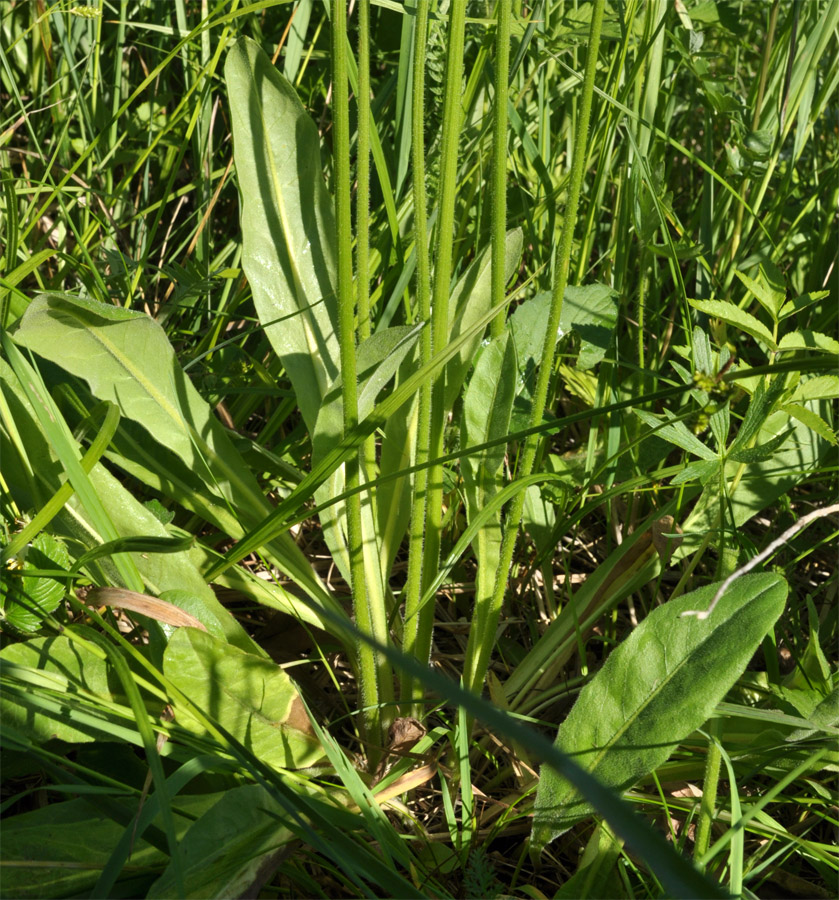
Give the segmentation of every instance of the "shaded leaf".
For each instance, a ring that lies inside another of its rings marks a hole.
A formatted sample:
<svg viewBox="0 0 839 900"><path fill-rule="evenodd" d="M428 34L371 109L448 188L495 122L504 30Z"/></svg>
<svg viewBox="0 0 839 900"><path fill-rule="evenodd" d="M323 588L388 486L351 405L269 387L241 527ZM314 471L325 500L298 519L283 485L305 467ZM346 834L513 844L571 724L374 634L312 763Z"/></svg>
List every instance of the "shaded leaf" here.
<svg viewBox="0 0 839 900"><path fill-rule="evenodd" d="M93 741L107 730L101 721L98 729L82 722L73 709L71 695L93 695L110 700L111 694L108 684L108 666L105 660L81 642L71 640L65 636L44 638L36 638L7 646L0 653L0 666L5 677L21 677L22 673L16 673L14 666L23 666L39 672L44 677L36 678L39 690L48 690L60 696L67 695L59 707L51 708L38 703L34 693L17 694L5 688L0 704L3 722L16 728L39 743L55 738L72 743Z"/></svg>
<svg viewBox="0 0 839 900"><path fill-rule="evenodd" d="M491 247L487 244L456 283L452 291L449 307L449 344L465 333L491 308ZM445 371L445 410L450 411L461 391L463 383L474 359L482 338L482 334L475 334L471 340L467 341L457 354L447 365ZM504 264L505 280L509 280L515 272L521 257L523 242L522 230L518 228L508 232L505 239L505 255Z"/></svg>
<svg viewBox="0 0 839 900"><path fill-rule="evenodd" d="M834 431L821 416L808 408L795 403L789 403L782 406L783 411L815 432L830 443L835 445L839 442Z"/></svg>
<svg viewBox="0 0 839 900"><path fill-rule="evenodd" d="M238 786L215 797L216 801L202 816L192 823L180 841L183 858L183 882L187 887L186 897L191 898L252 896L253 885L258 884L262 867L283 846L295 838L295 834L281 824L287 811L262 785L251 784ZM147 898L168 898L177 896L177 878L175 863L171 862L146 894Z"/></svg>
<svg viewBox="0 0 839 900"><path fill-rule="evenodd" d="M186 376L162 327L148 315L66 295L46 294L31 301L14 339L86 381L97 398L117 404L123 417L138 422L162 447L161 455L176 454L178 465L183 464L195 495L179 493L179 482L161 471L158 489L169 490L174 500L196 508L211 521L221 521L234 539L242 536L244 527L253 527L271 512L271 507L216 416ZM309 561L288 534L280 535L266 547L275 563L305 589L318 605L328 605L340 615L341 610L314 574ZM137 449L144 454L139 475L155 471L156 458L138 439ZM166 530L143 508L144 533L167 535ZM132 469L131 460L125 461L126 468ZM157 594L161 590L146 583Z"/></svg>
<svg viewBox="0 0 839 900"><path fill-rule="evenodd" d="M5 819L3 831L3 854L4 860L3 895L20 899L53 897L89 896L110 856L113 848L125 831L126 824L114 820L108 813L98 810L88 797L51 804L45 807ZM167 853L140 838L133 847L132 864L151 867L163 865L167 858ZM183 834L191 823L193 817L206 803L202 797L182 797L178 798L178 809L175 813L176 833Z"/></svg>
<svg viewBox="0 0 839 900"><path fill-rule="evenodd" d="M603 359L611 344L617 321L618 308L616 300L617 292L603 283L581 286L566 286L560 320L560 329L563 334L573 331L581 337L581 344L577 365L581 369L591 368Z"/></svg>
<svg viewBox="0 0 839 900"><path fill-rule="evenodd" d="M680 448L709 461L718 461L718 455L703 443L685 426L684 422L675 420L672 414L666 413L670 423L664 424L655 416L641 409L634 409L635 414L644 422L655 430L655 434Z"/></svg>
<svg viewBox="0 0 839 900"><path fill-rule="evenodd" d="M412 351L420 333L420 327L398 326L379 331L359 345L357 356L358 382L358 415L361 420L374 408L378 396L395 375L401 364ZM342 380L339 376L324 398L312 436L312 464L316 464L341 440L343 433L343 413ZM326 507L319 515L325 538L335 561L345 578L350 581L350 569L348 543L346 533L346 504L344 502ZM381 570L375 545L378 541L369 498L365 495L362 499L363 527L365 531L365 560L371 578L381 583ZM345 490L344 468L340 467L334 471L315 493L316 503L325 503Z"/></svg>
<svg viewBox="0 0 839 900"><path fill-rule="evenodd" d="M509 332L505 332L486 347L478 360L464 398L462 435L461 446L469 447L504 437L509 431L509 425L515 391L515 348ZM481 453L464 456L461 462L461 471L465 485L465 493L470 520L497 490L496 478L506 452L506 444L499 444Z"/></svg>

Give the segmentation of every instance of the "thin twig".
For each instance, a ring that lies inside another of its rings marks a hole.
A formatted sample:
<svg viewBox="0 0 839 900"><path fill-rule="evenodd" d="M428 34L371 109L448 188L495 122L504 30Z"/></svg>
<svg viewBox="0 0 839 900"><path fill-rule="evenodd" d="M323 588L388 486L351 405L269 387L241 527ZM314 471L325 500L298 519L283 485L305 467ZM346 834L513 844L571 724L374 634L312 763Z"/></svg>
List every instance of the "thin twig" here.
<svg viewBox="0 0 839 900"><path fill-rule="evenodd" d="M706 610L688 610L681 613L679 617L694 616L701 620L709 617L720 599L731 584L754 568L790 540L797 533L816 519L835 513L839 513L839 503L823 508L814 510L799 519L779 537L773 541L760 553L725 579L720 586L710 604Z"/></svg>

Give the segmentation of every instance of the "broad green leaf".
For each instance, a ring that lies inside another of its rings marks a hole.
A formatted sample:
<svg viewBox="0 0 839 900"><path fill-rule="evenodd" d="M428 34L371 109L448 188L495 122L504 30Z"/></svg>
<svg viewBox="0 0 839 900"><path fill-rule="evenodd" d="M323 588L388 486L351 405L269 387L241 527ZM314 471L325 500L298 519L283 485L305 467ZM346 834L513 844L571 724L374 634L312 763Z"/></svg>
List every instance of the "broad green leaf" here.
<svg viewBox="0 0 839 900"><path fill-rule="evenodd" d="M176 453L188 468L200 474L214 493L239 507L250 503L262 507L263 499L255 480L243 466L223 427L178 365L173 348L161 326L145 314L65 295L45 294L32 300L14 340L86 381L95 397L115 403L124 417L137 421L162 445Z"/></svg>
<svg viewBox="0 0 839 900"><path fill-rule="evenodd" d="M785 291L776 289L769 285L763 276L757 282L737 270L736 275L746 288L752 293L771 316L774 321L778 321L781 308L785 301Z"/></svg>
<svg viewBox="0 0 839 900"><path fill-rule="evenodd" d="M453 288L449 306L449 344L465 333L491 308L491 249L488 244L469 266ZM482 334L476 333L458 352L445 368L445 410L450 411L460 393L465 379L482 339ZM523 239L522 229L516 228L506 234L504 268L506 281L513 276L521 258Z"/></svg>
<svg viewBox="0 0 839 900"><path fill-rule="evenodd" d="M173 500L193 500L201 513L224 522L231 537L237 538L271 512L271 507L222 426L179 365L164 330L154 320L144 314L70 296L50 294L37 297L28 308L14 339L86 381L97 398L111 401L119 407L123 418L136 421L162 446L161 455L173 452L186 471L186 484L193 493L181 498L175 490ZM270 542L265 549L277 566L292 577L319 604L340 610L315 575L308 560L287 533ZM162 473L158 488L169 491L172 486ZM163 528L145 531L149 534L167 534ZM218 506L231 508L224 518ZM194 496L197 489L205 496Z"/></svg>
<svg viewBox="0 0 839 900"><path fill-rule="evenodd" d="M137 811L136 801L132 811L130 803L113 806L107 812L98 810L96 801L88 797L54 803L4 820L3 841L4 872L3 877L3 895L24 900L48 897L90 896L116 845L133 826ZM175 832L182 838L196 820L223 795L219 794L181 795L174 805ZM132 847L131 864L154 871L166 863L169 854L153 845L152 829L146 829L145 838L139 836ZM125 815L121 820L114 820L114 809ZM165 837L161 841L165 849Z"/></svg>
<svg viewBox="0 0 839 900"><path fill-rule="evenodd" d="M254 41L241 36L228 53L225 72L230 107L237 177L241 196L241 224L243 236L243 266L252 290L257 314L292 383L301 412L311 434L314 428L321 400L339 372L340 351L337 337L336 262L336 230L332 201L323 178L318 130L291 85Z"/></svg>
<svg viewBox="0 0 839 900"><path fill-rule="evenodd" d="M784 304L779 313L779 320L782 320L799 312L808 307L819 300L823 299L829 295L829 291L815 291L817 292L805 293L795 298Z"/></svg>
<svg viewBox="0 0 839 900"><path fill-rule="evenodd" d="M780 350L800 349L800 348L821 350L839 356L839 341L825 334L807 329L802 329L795 332L785 334L780 340L778 346Z"/></svg>
<svg viewBox="0 0 839 900"><path fill-rule="evenodd" d="M821 416L809 409L797 403L787 403L782 407L783 411L815 432L830 443L835 445L839 442L834 431Z"/></svg>
<svg viewBox="0 0 839 900"><path fill-rule="evenodd" d="M3 833L3 854L4 858L3 895L24 900L49 897L89 896L113 848L125 830L125 826L97 807L88 797L49 804L35 810L5 819ZM143 866L160 866L168 859L165 852L140 839L132 855L132 864ZM190 824L189 817L177 816L179 830L182 834Z"/></svg>
<svg viewBox="0 0 839 900"><path fill-rule="evenodd" d="M566 288L556 340L573 332L579 335L581 342L577 365L579 369L589 369L604 357L612 341L617 318L616 293L606 285L593 284L579 287L571 286ZM542 292L518 306L510 319L510 328L515 345L519 369L520 388L518 392L528 404L535 380L535 371L540 361L545 338L545 329L552 298L550 292Z"/></svg>
<svg viewBox="0 0 839 900"><path fill-rule="evenodd" d="M839 399L839 375L822 375L803 380L799 382L789 399L793 402L799 402L807 400L826 399Z"/></svg>
<svg viewBox="0 0 839 900"><path fill-rule="evenodd" d="M787 594L787 582L774 574L745 575L730 587L709 619L678 618L685 610L706 608L719 585L711 584L654 610L610 656L591 682L584 688L566 720L561 724L555 745L573 758L603 784L623 791L664 762L681 741L703 724L739 677L757 647L782 612ZM532 837L533 847L541 848L594 810L568 781L543 767L537 794Z"/></svg>
<svg viewBox="0 0 839 900"><path fill-rule="evenodd" d="M468 447L507 436L516 388L516 371L515 348L509 332L505 331L485 347L475 366L472 377L464 395L461 446ZM499 511L480 528L473 543L478 565L474 603L473 627L477 631L470 635L463 675L465 684L481 689L475 682L478 673L483 677L482 665L479 661L483 641L492 642L492 635L480 635L478 631L486 623L499 563L502 537ZM468 519L471 525L499 489L499 471L503 463L507 445L500 444L481 453L464 456L461 463Z"/></svg>
<svg viewBox="0 0 839 900"><path fill-rule="evenodd" d="M357 358L358 378L358 415L361 420L374 408L377 397L392 378L415 345L420 329L409 326L398 326L377 332L359 346ZM324 397L312 437L312 458L314 465L340 441L343 434L343 417L342 380L339 376ZM343 576L350 581L349 554L346 532L346 503L332 504L321 512L320 519L327 544ZM378 550L378 536L369 497L364 494L362 510L365 539L365 563L368 568L369 588L373 589L375 581L384 589ZM314 495L317 503L325 503L345 490L344 469L340 467L334 471Z"/></svg>
<svg viewBox="0 0 839 900"><path fill-rule="evenodd" d="M198 629L180 628L170 639L164 655L164 673L207 717L218 723L263 761L278 768L302 768L312 764L323 756L323 751L313 735L310 722L296 688L287 674L272 661L239 650ZM204 728L176 704L175 713L179 725L202 735Z"/></svg>
<svg viewBox="0 0 839 900"><path fill-rule="evenodd" d="M205 487L196 473L190 471L175 455L158 445L149 445L141 428L129 421L121 426L112 443L116 452L107 456L115 464L154 489L171 497L185 508L194 512L235 540L245 534L242 522L226 503L216 499ZM341 629L320 616L319 610L324 604L340 615L340 608L315 580L306 560L296 551L292 557L285 553L284 542L269 541L261 548L267 558L281 568L296 558L299 563L295 573L288 572L315 602L295 598L278 585L259 579L238 578L240 573L231 569L215 583L241 590L253 598L275 609L279 609L341 638ZM204 572L210 569L217 557L193 547L188 571ZM255 645L250 644L241 649L252 650ZM213 592L207 589L210 598L216 599ZM236 620L224 613L234 624ZM242 635L250 642L243 630Z"/></svg>
<svg viewBox="0 0 839 900"><path fill-rule="evenodd" d="M11 364L16 378L11 390L26 401L26 413L43 436L48 451L44 456L58 459L76 498L105 541L117 539L119 535L92 483L88 470L82 463L83 456L67 422L44 381L38 368L30 363L6 332L0 331L0 340L6 357ZM121 583L130 589L142 591L143 581L131 557L125 554L115 554L112 559ZM33 471L30 459L38 459L30 447L17 447L21 461L28 474ZM17 431L12 423L11 429Z"/></svg>
<svg viewBox="0 0 839 900"><path fill-rule="evenodd" d="M0 452L13 496L20 507L27 510L40 506L62 485L61 468L25 397L18 388L14 375L4 361L0 358L0 385L20 436L31 458L40 461L34 470L27 469L27 459L13 448L6 431L0 428ZM188 610L214 632L224 634L228 640L244 649L257 651L257 646L219 601L185 552L163 554L134 552L131 557L149 592L158 595L168 590L179 589L200 600L203 609L197 610L194 605ZM164 525L100 464L94 464L88 475L91 484L117 533L130 540L141 534L147 539L170 541L171 536ZM56 532L70 538L78 545L95 550L101 547L105 539L78 498L74 494L49 526ZM119 573L109 559L101 559L89 565L99 583L122 584Z"/></svg>
<svg viewBox="0 0 839 900"><path fill-rule="evenodd" d="M57 710L38 705L36 691L30 691L18 696L5 689L0 701L3 723L17 728L39 744L55 738L72 743L94 741L107 731L105 722L100 721L98 729L82 723L73 703L83 696L96 696L107 702L111 700L107 662L83 643L71 640L65 636L37 638L7 646L0 653L0 663L5 677L16 675L7 663L40 671L43 677L37 679L38 691L47 690L63 699Z"/></svg>
<svg viewBox="0 0 839 900"><path fill-rule="evenodd" d="M772 349L776 349L777 345L770 331L756 318L732 303L726 301L710 300L700 300L690 299L690 305L708 315L722 320L742 331L762 341Z"/></svg>
<svg viewBox="0 0 839 900"><path fill-rule="evenodd" d="M509 433L509 425L516 384L515 348L509 332L505 332L483 349L464 395L461 446L468 447L492 441ZM506 452L506 445L500 444L481 453L464 456L461 462L461 472L464 480L467 509L470 521L497 490L497 476Z"/></svg>
<svg viewBox="0 0 839 900"><path fill-rule="evenodd" d="M280 848L295 838L295 834L281 824L288 812L262 785L248 784L238 786L218 796L217 802L190 826L180 841L184 861L183 876L187 898L226 897L242 897L259 878L261 868ZM174 864L170 863L145 896L149 898L169 898L177 895L177 881Z"/></svg>
<svg viewBox="0 0 839 900"><path fill-rule="evenodd" d="M9 626L14 630L24 633L32 633L40 629L44 616L53 613L64 598L65 582L53 577L43 577L32 573L36 570L52 569L67 570L70 564L69 554L65 544L46 532L40 532L26 549L20 568L0 571L0 599L4 629Z"/></svg>
<svg viewBox="0 0 839 900"><path fill-rule="evenodd" d="M564 334L574 331L581 337L581 343L577 366L583 369L591 368L602 360L611 345L617 321L618 308L616 300L617 292L603 283L581 286L568 286L565 291L560 320L560 330Z"/></svg>

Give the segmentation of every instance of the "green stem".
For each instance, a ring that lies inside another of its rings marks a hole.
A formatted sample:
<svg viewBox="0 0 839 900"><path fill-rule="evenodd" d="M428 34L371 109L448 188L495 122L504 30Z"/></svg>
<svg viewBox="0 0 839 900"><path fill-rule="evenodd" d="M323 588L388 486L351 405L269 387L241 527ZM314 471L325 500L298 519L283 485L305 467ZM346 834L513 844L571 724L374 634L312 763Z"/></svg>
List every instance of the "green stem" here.
<svg viewBox="0 0 839 900"><path fill-rule="evenodd" d="M575 137L571 176L558 253L554 288L530 419L531 427L542 422L552 374L557 334L569 272L573 235L587 155L587 143L595 76L605 0L594 0L582 94ZM525 492L521 491L513 500L506 522L494 592L486 608L476 611L469 637L464 674L465 683L474 692L480 691L486 675L513 557L525 500ZM517 472L518 478L531 475L540 440L534 435L526 440L521 463Z"/></svg>
<svg viewBox="0 0 839 900"><path fill-rule="evenodd" d="M417 310L420 321L429 322L431 307L430 261L428 244L424 130L425 52L427 36L428 3L421 0L416 7L412 88L412 156L417 285ZM432 622L420 614L428 470L422 467L415 475L409 534L408 572L405 593L405 618L402 649L422 662L427 662L430 656ZM423 466L430 457L429 451L431 412L431 380L427 378L420 388L415 463ZM421 716L422 684L408 675L403 679L401 691L402 700L413 702L410 714ZM432 357L432 337L430 327L425 327L420 338L420 367L427 365Z"/></svg>
<svg viewBox="0 0 839 900"><path fill-rule="evenodd" d="M694 858L698 860L704 856L709 847L718 790L721 761L721 753L719 745L716 739L720 731L720 720L714 718L710 724L709 733L710 737L703 782L703 791L696 834L696 841L694 851Z"/></svg>
<svg viewBox="0 0 839 900"><path fill-rule="evenodd" d="M368 0L360 0L358 10L358 94L357 98L358 120L357 162L356 233L356 269L358 328L358 341L363 341L371 336L369 276L370 136L370 58L369 25L370 5ZM376 454L375 439L372 435L365 443L362 453L366 480L375 477Z"/></svg>
<svg viewBox="0 0 839 900"><path fill-rule="evenodd" d="M348 435L358 424L358 400L353 291L349 129L349 95L347 67L347 28L345 0L333 0L332 17L334 169L337 230L339 330L344 436ZM381 689L389 677L389 664L369 644L359 643L358 660L362 714L371 768L377 764L378 748L383 746L380 703ZM378 616L368 602L364 573L360 493L347 499L347 529L354 611L357 625L362 632L384 643L388 640L387 628L382 634ZM353 454L345 464L347 489L351 490L359 486L359 454Z"/></svg>
<svg viewBox="0 0 839 900"><path fill-rule="evenodd" d="M758 129L771 56L780 4L778 0L774 0L769 19L769 24L762 59L757 95L753 112L752 123L752 131ZM750 180L746 178L741 186L737 208L734 230L732 235L729 262L734 263L741 239L746 198L750 187Z"/></svg>
<svg viewBox="0 0 839 900"><path fill-rule="evenodd" d="M507 142L507 116L511 22L511 0L498 0L497 11L493 133L492 206L492 234L491 287L492 305L496 306L503 301L505 286ZM503 333L505 325L505 315L501 313L491 322L491 336L496 337Z"/></svg>
<svg viewBox="0 0 839 900"><path fill-rule="evenodd" d="M462 87L466 0L452 0L449 15L446 76L441 147L441 169L431 319L432 346L436 355L448 342L448 314L454 235L455 200L457 191L458 149L462 118ZM443 466L435 466L429 470L423 578L426 583L432 579L438 566L442 523ZM444 447L445 407L445 370L436 378L432 391L432 406L430 452L432 458L442 456ZM430 606L421 612L420 632L430 634L434 608Z"/></svg>

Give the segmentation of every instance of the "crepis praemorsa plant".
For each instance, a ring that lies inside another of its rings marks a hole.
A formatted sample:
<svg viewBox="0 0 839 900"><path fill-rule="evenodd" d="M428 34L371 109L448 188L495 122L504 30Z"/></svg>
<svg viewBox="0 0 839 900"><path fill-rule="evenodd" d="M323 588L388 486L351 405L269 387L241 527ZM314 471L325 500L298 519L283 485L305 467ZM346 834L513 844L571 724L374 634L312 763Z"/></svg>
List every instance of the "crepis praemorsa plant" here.
<svg viewBox="0 0 839 900"><path fill-rule="evenodd" d="M208 583L236 589L328 636L353 661L369 770L375 771L396 713L423 715L426 688L440 685L427 670L436 593L470 546L478 562L474 610L462 678L469 695L447 690L471 716L496 714L475 698L484 687L520 520L544 553L554 552L565 520L554 507L535 512L544 496L563 497L592 477L592 467L558 459L536 466L538 434L563 426L543 419L557 340L574 355L574 390L594 407L600 383L593 374L612 349L620 299L608 285L569 286L569 261L581 181L600 27L594 14L579 126L553 290L538 294L504 294L519 270L526 238L494 207L492 240L456 270L451 258L457 177L464 3L452 3L440 129L435 231L427 229L422 188L422 55L416 54L415 166L416 290L408 290L406 323L370 330L354 313L365 289L363 265L347 280L347 260L363 233L347 230L349 149L343 92L336 87L332 192L322 176L321 137L293 88L254 41L240 37L228 51L225 73L241 208L242 262L262 329L289 383L312 451L308 471L295 471L226 430L186 375L164 329L147 315L81 297L49 292L33 299L3 344L4 474L20 510L40 510L2 552L22 566L23 578L9 580L4 606L8 628L36 637L3 650L4 670L26 685L45 667L58 690L77 694L86 721L62 719L59 702L33 713L21 689L7 705L12 726L41 741L87 742L102 732L124 733L125 709L114 697L129 696L134 714L172 704L177 738L196 752L219 742L256 781L282 792L278 770L337 771L365 797L333 741L308 714L294 682L218 601ZM767 266L756 279L738 277L763 310L755 316L730 301L692 300L716 334L696 326L674 367L682 383L657 398L689 393L696 405L689 415L646 412L638 401L584 412L591 417L634 405L640 440L651 434L692 457L671 480L696 498L674 561L738 525L795 483L769 475L771 469L810 472L834 434L824 401L837 396L835 375L806 379L792 371L742 377L726 346L726 328L757 341L770 364L798 348L836 353L831 337L791 325L819 294L788 298L776 272ZM706 721L783 609L787 584L776 575L756 575L738 582L709 621L681 621L679 612L709 601L712 585L653 612L611 656L564 721L537 790L532 846L539 848L603 805L621 822L621 811L563 762L566 753L607 787L623 791L665 761L678 742ZM489 685L499 705L514 704L572 653L576 631L662 567L651 551L621 570L652 523L646 523L568 603L503 686ZM98 597L128 609L129 591L149 637L147 646L95 637L87 629L43 637L42 628L59 627L68 586L78 580L123 593ZM224 557L164 522L111 474L114 466L236 545ZM339 600L289 534L291 527L316 513L332 560L354 594L352 612ZM446 478L463 492L466 527L441 551ZM267 571L282 573L291 589L233 564L257 551ZM258 454L275 477L277 502L270 503L250 461ZM347 79L344 33L335 21L336 86ZM408 544L410 583L393 587L394 562ZM162 768L153 773L161 804L168 795ZM166 836L175 859L179 825L168 822ZM509 478L511 444L521 450L522 463ZM130 738L156 757L146 732ZM178 628L176 608L200 624ZM419 45L428 12L417 5ZM616 685L632 685L631 697L616 697ZM314 822L324 811L314 803L305 812ZM598 448L593 464L609 467Z"/></svg>

